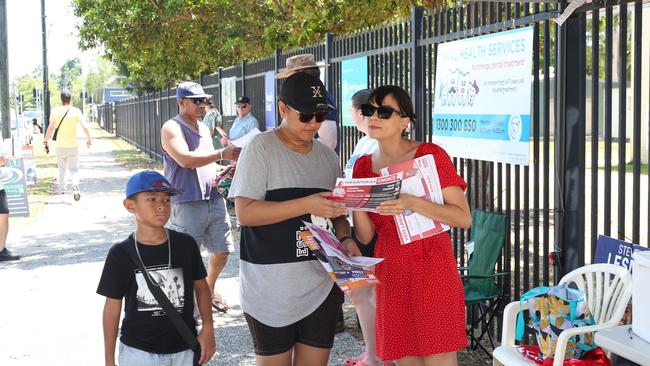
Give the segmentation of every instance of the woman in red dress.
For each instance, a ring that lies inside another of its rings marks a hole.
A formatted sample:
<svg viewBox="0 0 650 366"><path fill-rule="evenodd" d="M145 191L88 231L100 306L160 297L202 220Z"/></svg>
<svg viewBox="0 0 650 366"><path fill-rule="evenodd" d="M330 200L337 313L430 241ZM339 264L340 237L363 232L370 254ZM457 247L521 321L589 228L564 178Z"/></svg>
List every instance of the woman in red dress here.
<svg viewBox="0 0 650 366"><path fill-rule="evenodd" d="M362 243L368 243L376 232L378 236L375 249L375 257L385 258L375 269L380 282L377 286L377 316L376 320L377 354L384 360L396 360L399 366L422 365L457 365L456 351L466 347L464 295L462 283L458 272L449 234L445 232L404 245L400 243L393 215L409 210L453 227L468 228L471 224L471 215L464 193L467 184L457 174L449 157L443 149L435 144L412 141L404 137L407 127L415 117L410 97L404 90L396 86L383 86L376 89L370 97L369 104L362 106L362 113L370 117L368 135L379 142L379 148L375 153L361 157L355 162L353 177L379 177L380 169L402 163L429 154L434 155L445 204L436 204L412 195L401 194L399 199L382 203L379 207L379 214L357 211L353 212L355 233Z"/></svg>

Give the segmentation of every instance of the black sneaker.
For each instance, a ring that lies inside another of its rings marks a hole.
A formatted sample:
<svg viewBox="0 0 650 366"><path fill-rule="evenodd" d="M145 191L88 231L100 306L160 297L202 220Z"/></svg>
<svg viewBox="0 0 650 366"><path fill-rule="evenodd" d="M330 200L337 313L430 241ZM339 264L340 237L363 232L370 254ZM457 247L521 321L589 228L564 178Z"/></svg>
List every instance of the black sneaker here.
<svg viewBox="0 0 650 366"><path fill-rule="evenodd" d="M0 261L7 261L16 260L20 259L20 256L16 255L14 255L6 248L5 248L1 251L0 252Z"/></svg>
<svg viewBox="0 0 650 366"><path fill-rule="evenodd" d="M73 197L75 201L79 201L81 196L80 194L79 187L77 185L73 185L72 189L73 193Z"/></svg>

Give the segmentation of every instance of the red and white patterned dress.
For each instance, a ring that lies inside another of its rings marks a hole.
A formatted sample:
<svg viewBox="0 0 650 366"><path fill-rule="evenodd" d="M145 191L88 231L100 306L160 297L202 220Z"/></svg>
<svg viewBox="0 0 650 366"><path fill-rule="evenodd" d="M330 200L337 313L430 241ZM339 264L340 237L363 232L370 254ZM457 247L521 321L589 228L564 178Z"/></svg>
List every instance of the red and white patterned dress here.
<svg viewBox="0 0 650 366"><path fill-rule="evenodd" d="M455 351L466 347L464 292L448 232L443 233L404 245L400 243L393 217L369 213L370 218L375 226L378 236L375 248L375 256L385 260L376 266L376 274L380 282L377 286L377 310L376 323L377 355L384 360L395 360L408 356L416 356L421 357ZM437 145L423 142L417 149L415 158L430 154L434 157L442 188L455 185L465 190L467 186L466 182L458 175L447 153ZM372 161L371 154L358 158L353 171L353 177L375 177L379 175L372 171Z"/></svg>

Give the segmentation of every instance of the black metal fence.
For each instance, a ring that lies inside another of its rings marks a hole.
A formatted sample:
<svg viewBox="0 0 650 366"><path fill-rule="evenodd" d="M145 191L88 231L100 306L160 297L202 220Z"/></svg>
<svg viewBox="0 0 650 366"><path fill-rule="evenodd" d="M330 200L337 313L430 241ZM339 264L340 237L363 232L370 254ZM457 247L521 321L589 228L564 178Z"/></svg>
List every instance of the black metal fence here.
<svg viewBox="0 0 650 366"><path fill-rule="evenodd" d="M479 2L459 1L431 13L415 7L409 19L337 37L329 33L323 43L283 53L279 51L267 58L226 68L199 80L214 97L218 109L223 110L220 80L229 77L237 77L237 95L246 94L253 100L253 113L264 128L264 76L267 71L280 71L290 55L312 53L327 65L325 83L341 110L348 107L348 101L341 100L341 61L358 57L368 57L368 83L371 88L386 84L400 85L410 92L416 107L417 121L413 136L420 141L430 141L432 132L436 54L439 43L531 25L534 29L531 135L531 163L527 166L454 158L455 166L469 184L467 195L471 207L507 213L510 229L499 270L512 272L504 285L510 289L510 298L515 299L534 286L552 284L564 273L592 260L598 233L647 245L650 229L648 224L650 187L648 180L648 97L642 98L650 87L650 82L641 79L650 72L648 55L642 55L644 42L648 48L650 35L642 30L650 21L646 3L622 1L595 1L580 8L560 27L552 21L564 10L566 3ZM155 159L161 160L160 131L162 123L177 114L174 88L100 107L102 126L111 132L114 112L115 133L138 147ZM361 134L352 127L343 127L340 139L342 165L347 160ZM460 265L467 260L464 245L469 235L462 230L453 230L453 246ZM559 252L557 267L548 260L551 252Z"/></svg>

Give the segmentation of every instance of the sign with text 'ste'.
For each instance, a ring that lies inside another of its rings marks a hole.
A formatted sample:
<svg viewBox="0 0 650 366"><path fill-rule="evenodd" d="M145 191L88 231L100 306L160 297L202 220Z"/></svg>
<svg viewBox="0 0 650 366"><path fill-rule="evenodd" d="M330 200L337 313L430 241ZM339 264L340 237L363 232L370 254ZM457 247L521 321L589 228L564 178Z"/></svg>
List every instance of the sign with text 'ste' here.
<svg viewBox="0 0 650 366"><path fill-rule="evenodd" d="M633 262L632 255L635 251L648 251L649 249L639 245L619 240L603 235L599 235L596 245L595 257L593 263L606 263L618 265L626 268L631 271Z"/></svg>
<svg viewBox="0 0 650 366"><path fill-rule="evenodd" d="M532 55L533 27L526 27L509 31L440 44L437 53L432 134L433 141L443 147L451 156L465 158L524 165L529 165L529 156L532 65Z"/></svg>
<svg viewBox="0 0 650 366"><path fill-rule="evenodd" d="M7 200L10 216L16 216L29 217L29 207L28 196L25 179L25 174L23 158L7 158L7 166L0 168L0 186L3 186L6 192Z"/></svg>
<svg viewBox="0 0 650 366"><path fill-rule="evenodd" d="M341 61L341 103L340 108L342 112L342 126L354 126L349 105L351 98L357 91L368 88L368 62L367 57L359 57L359 58Z"/></svg>

